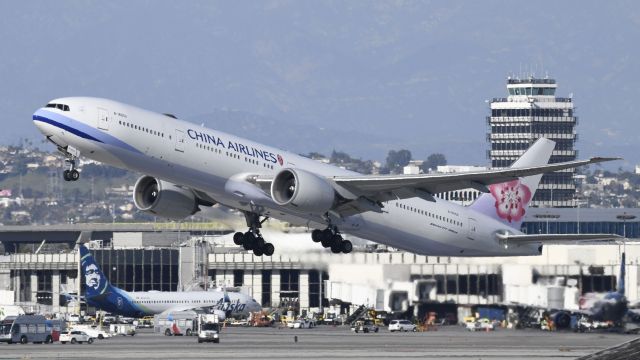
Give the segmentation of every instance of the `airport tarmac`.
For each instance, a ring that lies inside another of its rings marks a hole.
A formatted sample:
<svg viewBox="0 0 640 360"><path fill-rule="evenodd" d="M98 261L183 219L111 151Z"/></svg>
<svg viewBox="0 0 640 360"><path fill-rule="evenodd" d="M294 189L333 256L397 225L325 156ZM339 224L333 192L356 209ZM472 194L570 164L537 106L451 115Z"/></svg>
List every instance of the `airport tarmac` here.
<svg viewBox="0 0 640 360"><path fill-rule="evenodd" d="M354 359L503 359L573 359L636 339L638 335L557 332L553 333L531 330L499 330L492 332L469 332L459 326L440 327L438 331L410 333L391 333L382 328L379 333L355 334L346 327L335 327L321 326L311 329L245 328L225 328L220 344L209 343L197 344L197 337L168 337L145 330L132 337L120 336L103 340L97 340L92 344L11 344L0 344L0 359L186 359L209 358L242 359L267 358L298 359L322 359L331 358Z"/></svg>

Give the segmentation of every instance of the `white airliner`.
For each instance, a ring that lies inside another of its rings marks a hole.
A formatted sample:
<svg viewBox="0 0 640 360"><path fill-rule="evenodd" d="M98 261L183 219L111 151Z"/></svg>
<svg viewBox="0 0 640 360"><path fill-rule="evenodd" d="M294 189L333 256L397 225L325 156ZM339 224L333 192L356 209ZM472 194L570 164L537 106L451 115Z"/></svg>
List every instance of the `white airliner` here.
<svg viewBox="0 0 640 360"><path fill-rule="evenodd" d="M80 260L85 282L85 297L88 304L116 315L139 317L195 309L206 309L218 315L219 320L224 320L227 315L246 317L251 312L261 311L262 307L252 298L245 294L235 292L217 291L162 292L158 291L136 292L127 292L112 285L96 263L93 257L87 248L81 244L80 249Z"/></svg>
<svg viewBox="0 0 640 360"><path fill-rule="evenodd" d="M504 256L541 254L542 243L551 242L612 239L611 235L600 234L556 235L522 234L519 229L529 202L533 196L543 173L561 170L615 159L605 158L547 164L556 143L543 138L534 143L510 168L465 173L405 175L364 175L328 165L285 151L177 119L174 115L156 113L107 99L83 97L70 97L53 100L33 114L34 125L67 157L69 169L64 172L64 179L74 181L81 175L76 168L77 157L83 156L114 166L146 174L137 180L134 190L134 202L138 209L171 219L182 219L199 211L201 206L211 206L217 203L241 210L245 215L249 231L235 234L234 241L257 256L274 254L274 246L263 239L260 233L261 222L270 217L313 228L312 239L335 253L352 251L352 243L342 238L342 232L419 254L446 256ZM465 207L439 199L434 194L472 187L484 192L471 206Z"/></svg>

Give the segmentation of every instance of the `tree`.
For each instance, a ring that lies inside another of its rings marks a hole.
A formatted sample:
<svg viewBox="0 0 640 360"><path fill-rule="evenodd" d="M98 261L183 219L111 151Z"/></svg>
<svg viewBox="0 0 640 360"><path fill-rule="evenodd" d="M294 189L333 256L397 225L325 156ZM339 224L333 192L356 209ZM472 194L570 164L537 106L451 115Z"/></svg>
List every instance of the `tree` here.
<svg viewBox="0 0 640 360"><path fill-rule="evenodd" d="M390 150L386 159L386 166L390 172L394 173L398 173L402 172L402 168L409 164L409 162L412 158L411 151L402 149L397 151L393 150Z"/></svg>
<svg viewBox="0 0 640 360"><path fill-rule="evenodd" d="M430 168L431 169L433 170L437 169L437 166L443 166L447 164L447 161L444 154L439 153L435 153L428 156L427 160L424 161L421 167L424 173L428 173Z"/></svg>

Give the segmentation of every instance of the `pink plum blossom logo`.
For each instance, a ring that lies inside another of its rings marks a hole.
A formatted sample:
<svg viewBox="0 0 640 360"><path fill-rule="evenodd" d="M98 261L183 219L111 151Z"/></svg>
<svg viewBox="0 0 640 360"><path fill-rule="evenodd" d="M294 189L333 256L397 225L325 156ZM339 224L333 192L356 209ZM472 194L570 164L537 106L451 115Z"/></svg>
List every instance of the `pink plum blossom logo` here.
<svg viewBox="0 0 640 360"><path fill-rule="evenodd" d="M531 192L527 186L523 184L518 180L512 180L514 181L491 185L489 188L492 195L495 199L495 206L497 214L500 218L504 219L510 222L521 220L525 214L525 207L531 199Z"/></svg>

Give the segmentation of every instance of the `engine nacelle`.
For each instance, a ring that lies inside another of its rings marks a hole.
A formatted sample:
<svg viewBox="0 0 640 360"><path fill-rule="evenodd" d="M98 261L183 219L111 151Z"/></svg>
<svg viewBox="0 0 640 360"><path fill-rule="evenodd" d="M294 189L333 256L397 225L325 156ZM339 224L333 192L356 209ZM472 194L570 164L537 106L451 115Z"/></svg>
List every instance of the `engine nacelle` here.
<svg viewBox="0 0 640 360"><path fill-rule="evenodd" d="M162 217L174 220L180 220L199 211L197 196L191 190L182 188L172 183L154 178L150 176L143 176L137 180L134 187L133 194L134 205L140 210Z"/></svg>
<svg viewBox="0 0 640 360"><path fill-rule="evenodd" d="M303 170L287 168L280 171L273 180L271 187L271 195L274 202L281 206L287 206L306 213L324 213L332 208L336 200L336 193L334 189L328 181L312 173Z"/></svg>

